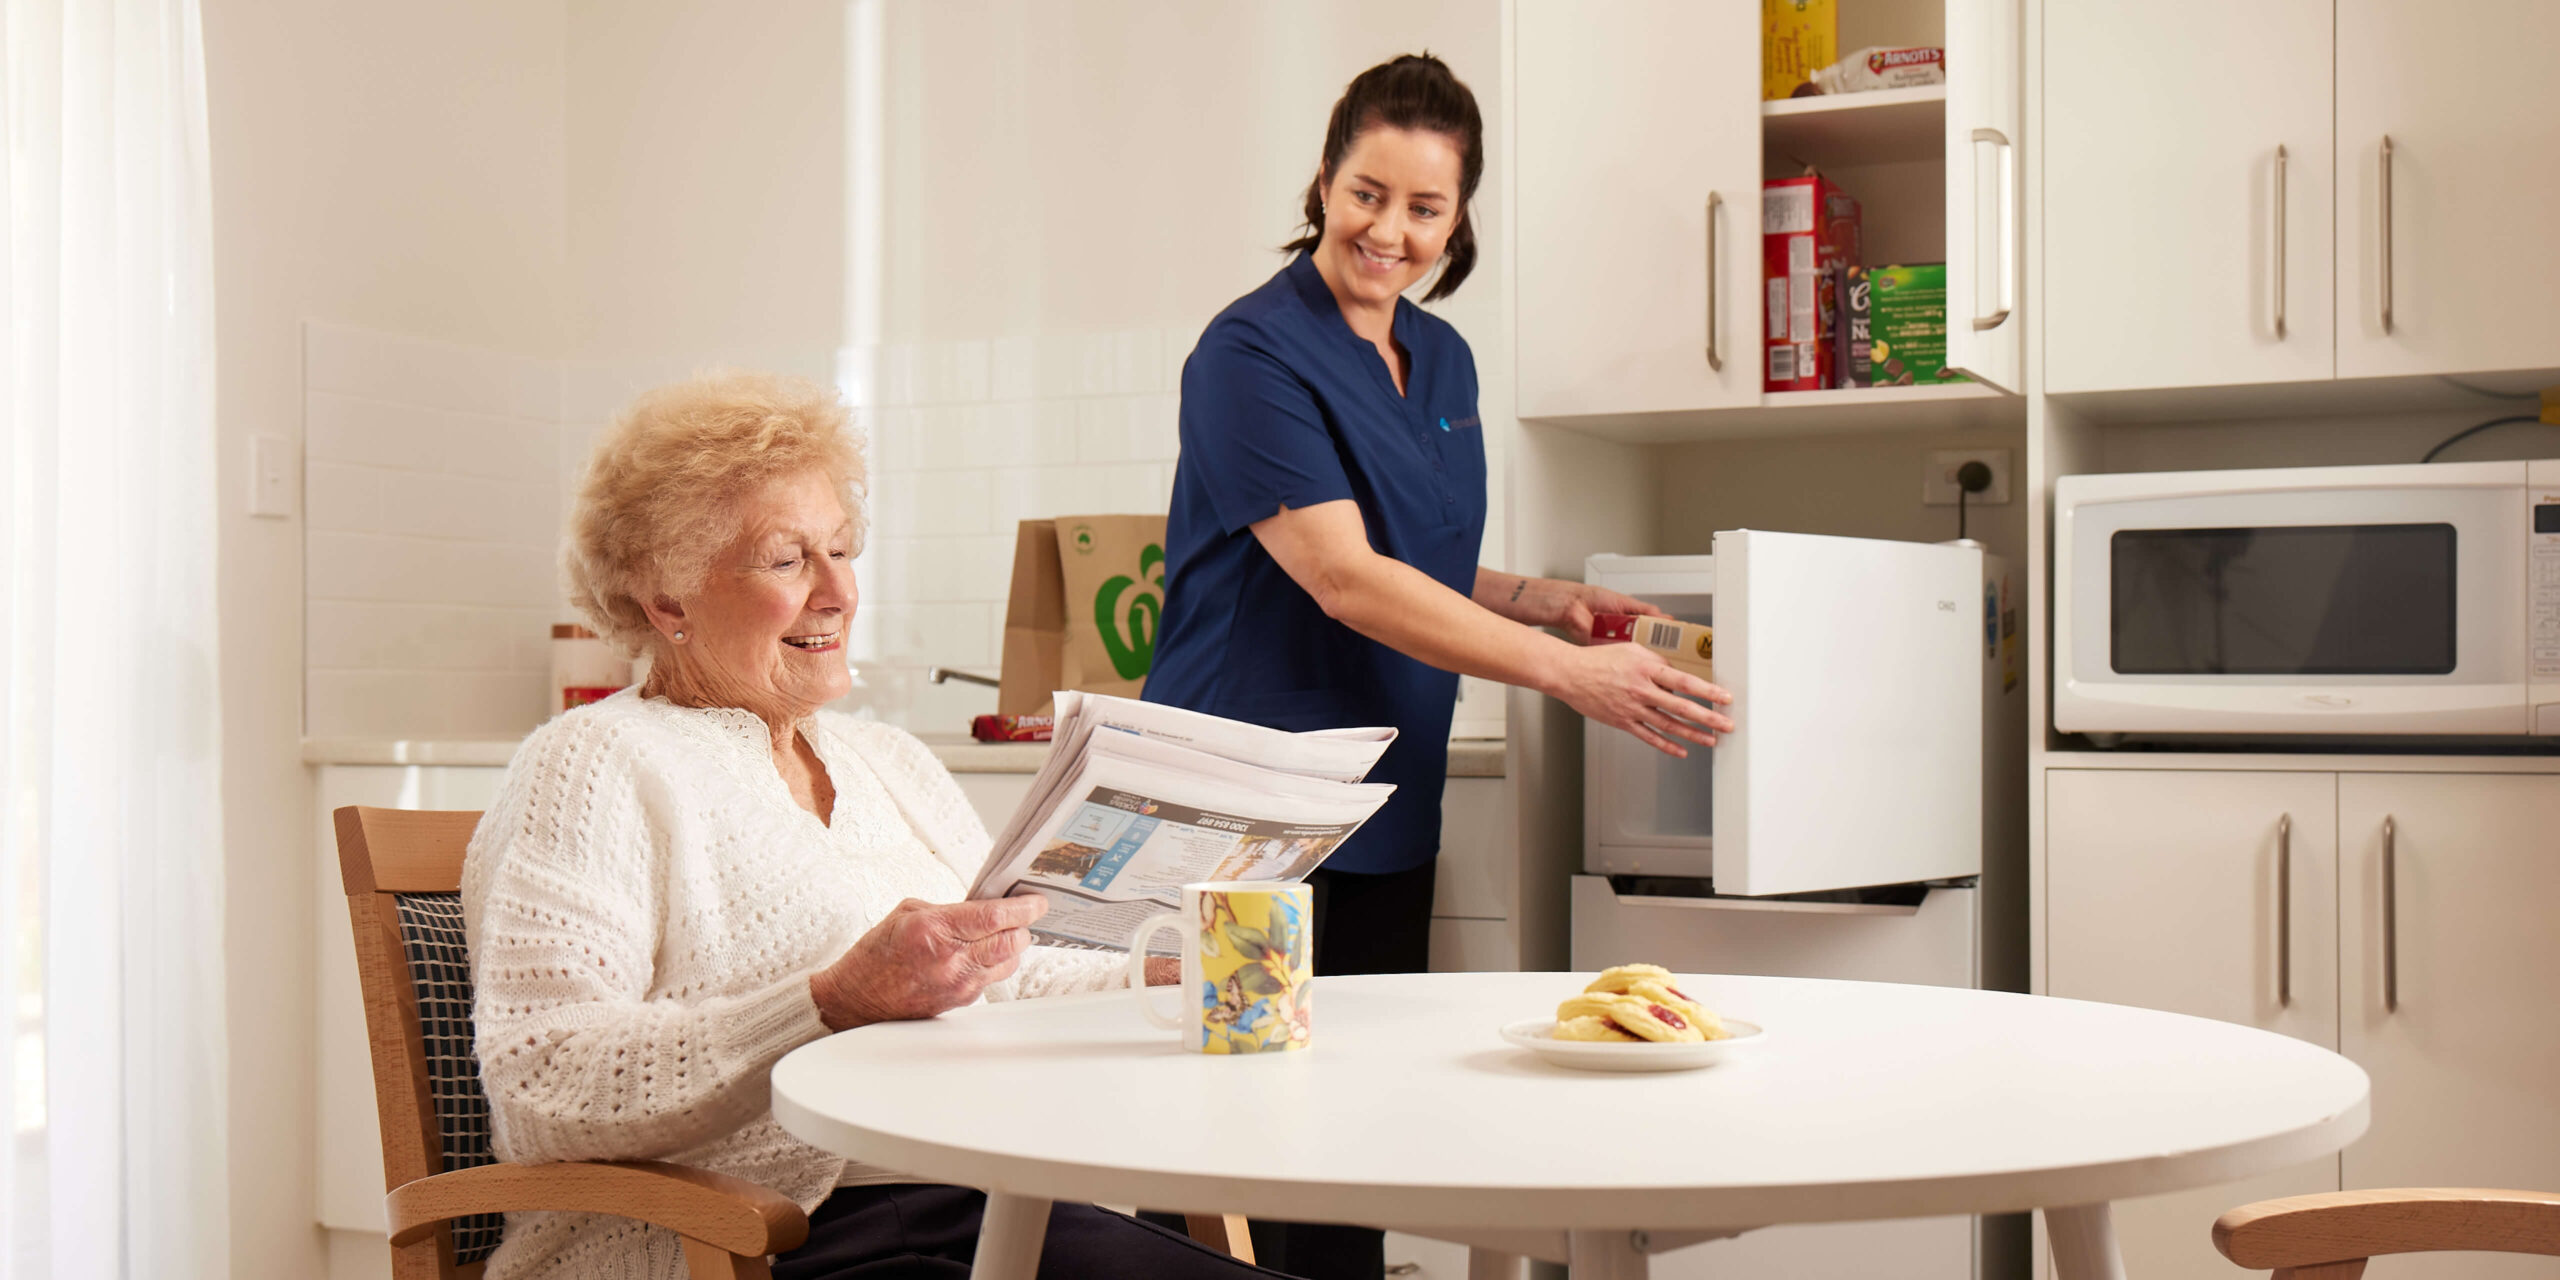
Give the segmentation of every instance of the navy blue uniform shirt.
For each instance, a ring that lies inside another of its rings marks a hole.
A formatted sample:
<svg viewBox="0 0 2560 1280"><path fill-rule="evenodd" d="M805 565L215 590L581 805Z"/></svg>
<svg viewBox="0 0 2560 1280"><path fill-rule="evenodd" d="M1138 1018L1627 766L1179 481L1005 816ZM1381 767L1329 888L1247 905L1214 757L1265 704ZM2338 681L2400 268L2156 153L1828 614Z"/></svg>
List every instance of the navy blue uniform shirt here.
<svg viewBox="0 0 2560 1280"><path fill-rule="evenodd" d="M1372 641L1328 617L1268 554L1247 526L1289 509L1349 498L1357 503L1373 548L1471 596L1486 513L1486 464L1472 352L1450 324L1399 298L1392 333L1410 360L1406 393L1400 396L1380 351L1352 331L1310 258L1303 255L1212 320L1182 370L1179 455L1168 521L1166 599L1144 699L1288 730L1393 724L1401 733L1368 778L1397 785L1395 797L1324 865L1344 872L1385 873L1418 867L1436 856L1457 677Z"/></svg>

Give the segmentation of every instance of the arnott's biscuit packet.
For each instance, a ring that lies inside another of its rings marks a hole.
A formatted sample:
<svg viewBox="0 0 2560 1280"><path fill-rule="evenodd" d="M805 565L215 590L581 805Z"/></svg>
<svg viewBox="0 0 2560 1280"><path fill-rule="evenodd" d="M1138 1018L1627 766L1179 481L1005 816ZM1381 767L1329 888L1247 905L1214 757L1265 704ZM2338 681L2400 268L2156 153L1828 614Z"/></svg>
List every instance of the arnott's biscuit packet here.
<svg viewBox="0 0 2560 1280"><path fill-rule="evenodd" d="M1713 627L1661 617L1605 613L1595 615L1592 633L1595 642L1634 642L1658 652L1674 667L1710 681L1714 679L1712 660Z"/></svg>
<svg viewBox="0 0 2560 1280"><path fill-rule="evenodd" d="M1823 94L1855 93L1944 83L1944 49L1929 47L1872 47L1853 52L1832 64L1810 72L1809 80Z"/></svg>

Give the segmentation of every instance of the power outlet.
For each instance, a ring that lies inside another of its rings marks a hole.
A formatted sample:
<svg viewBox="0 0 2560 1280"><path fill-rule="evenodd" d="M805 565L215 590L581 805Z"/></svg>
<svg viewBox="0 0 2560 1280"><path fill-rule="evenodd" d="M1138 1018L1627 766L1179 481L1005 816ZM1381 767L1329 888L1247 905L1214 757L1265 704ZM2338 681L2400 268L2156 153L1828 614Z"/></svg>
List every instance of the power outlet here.
<svg viewBox="0 0 2560 1280"><path fill-rule="evenodd" d="M1930 452L1924 471L1922 502L1928 506L1957 506L1961 492L1955 473L1967 462L1980 461L1990 469L1992 478L1988 488L1969 496L1968 506L2007 504L2010 500L2010 451L2003 449L1941 450Z"/></svg>

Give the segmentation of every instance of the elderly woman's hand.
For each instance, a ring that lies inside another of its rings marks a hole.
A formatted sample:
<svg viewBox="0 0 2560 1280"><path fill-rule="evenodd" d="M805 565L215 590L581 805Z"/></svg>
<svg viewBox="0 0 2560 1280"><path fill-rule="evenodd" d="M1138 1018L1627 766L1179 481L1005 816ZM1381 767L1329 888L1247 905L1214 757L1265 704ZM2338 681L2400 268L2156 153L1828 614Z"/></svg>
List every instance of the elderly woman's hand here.
<svg viewBox="0 0 2560 1280"><path fill-rule="evenodd" d="M810 977L812 992L824 1025L838 1031L873 1022L928 1018L976 1000L984 988L1011 975L1031 943L1027 927L1048 910L1046 899L1027 896L939 905L908 899L899 903L835 963Z"/></svg>

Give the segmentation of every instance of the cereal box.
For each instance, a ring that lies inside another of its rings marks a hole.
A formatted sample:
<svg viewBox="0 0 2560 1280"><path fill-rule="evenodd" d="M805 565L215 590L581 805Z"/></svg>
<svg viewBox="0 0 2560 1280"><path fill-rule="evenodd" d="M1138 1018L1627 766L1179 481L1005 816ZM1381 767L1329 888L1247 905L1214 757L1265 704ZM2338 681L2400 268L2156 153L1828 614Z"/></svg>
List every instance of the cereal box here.
<svg viewBox="0 0 2560 1280"><path fill-rule="evenodd" d="M1872 318L1870 355L1874 385L1923 385L1969 380L1946 369L1945 264L1926 263L1873 268L1869 273Z"/></svg>
<svg viewBox="0 0 2560 1280"><path fill-rule="evenodd" d="M1860 260L1858 202L1819 174L1764 183L1763 226L1766 299L1764 387L1768 391L1819 390L1839 386L1835 374L1839 297L1836 281Z"/></svg>
<svg viewBox="0 0 2560 1280"><path fill-rule="evenodd" d="M1763 0L1763 100L1787 99L1794 96L1815 69L1827 67L1838 58L1836 0Z"/></svg>

